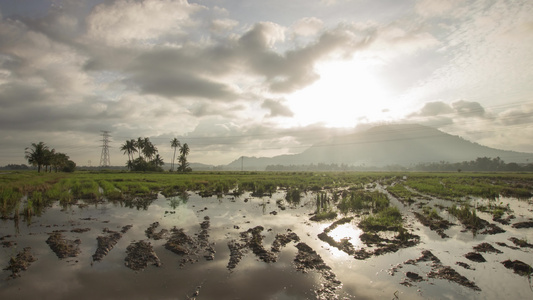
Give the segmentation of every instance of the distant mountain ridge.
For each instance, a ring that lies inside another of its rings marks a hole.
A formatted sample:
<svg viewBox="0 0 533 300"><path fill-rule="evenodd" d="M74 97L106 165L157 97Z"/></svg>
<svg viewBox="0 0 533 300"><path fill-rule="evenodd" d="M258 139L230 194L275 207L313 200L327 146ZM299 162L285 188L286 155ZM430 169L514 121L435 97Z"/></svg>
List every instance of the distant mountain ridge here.
<svg viewBox="0 0 533 300"><path fill-rule="evenodd" d="M468 141L458 136L451 135L434 128L415 124L394 124L377 126L361 132L342 136L334 136L327 140L316 144L299 154L274 156L270 158L266 157L248 157L240 158L227 165L223 169L236 170L263 170L269 165L283 165L334 164L344 164L350 166L369 166L380 167L391 165L411 166L416 164L446 161L451 163L474 160L479 157L500 157L504 162L526 163L533 160L533 154L513 151L495 149Z"/></svg>

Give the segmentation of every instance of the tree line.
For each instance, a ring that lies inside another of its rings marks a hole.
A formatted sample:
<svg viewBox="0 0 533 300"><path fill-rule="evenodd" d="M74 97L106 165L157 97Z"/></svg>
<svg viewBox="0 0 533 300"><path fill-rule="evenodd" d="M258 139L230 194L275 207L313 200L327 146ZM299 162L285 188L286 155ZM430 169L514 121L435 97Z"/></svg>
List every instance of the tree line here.
<svg viewBox="0 0 533 300"><path fill-rule="evenodd" d="M128 155L128 160L126 164L127 168L132 171L154 171L158 172L163 171L164 162L162 158L158 153L158 149L153 144L147 137L143 138L139 137L136 141L135 139L126 140L120 149L123 153ZM171 146L174 150L174 154L172 159L170 171L174 171L176 153L178 149L180 154L178 158L178 163L177 172L188 172L192 171L187 160L187 156L190 151L190 149L187 143L182 144L175 138L169 142Z"/></svg>
<svg viewBox="0 0 533 300"><path fill-rule="evenodd" d="M523 164L513 163L506 163L500 158L479 157L474 160L452 163L444 161L427 163L421 163L408 167L400 165L389 165L381 167L371 166L354 166L343 164L339 165L334 163L330 164L321 163L304 165L268 165L265 171L404 171L455 172L469 171L474 172L533 172L533 163Z"/></svg>
<svg viewBox="0 0 533 300"><path fill-rule="evenodd" d="M50 149L43 141L38 143L32 143L30 147L25 148L25 157L30 165L36 167L39 173L44 167L44 172L52 172L53 169L56 172L62 171L63 172L72 172L75 170L76 164L71 160L69 156L64 153L58 152L54 149Z"/></svg>

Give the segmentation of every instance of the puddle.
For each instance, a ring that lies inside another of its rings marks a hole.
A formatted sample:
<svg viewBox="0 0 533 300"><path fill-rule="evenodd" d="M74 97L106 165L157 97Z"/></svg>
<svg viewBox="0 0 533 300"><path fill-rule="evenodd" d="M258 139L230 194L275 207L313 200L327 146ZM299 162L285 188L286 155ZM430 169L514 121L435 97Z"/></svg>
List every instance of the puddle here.
<svg viewBox="0 0 533 300"><path fill-rule="evenodd" d="M517 274L502 263L509 260L533 265L533 248L516 246L512 238L533 242L533 228L512 228L513 223L532 220L531 202L509 198L499 200L512 209L517 217L508 225L498 223L506 232L490 235L474 234L465 230L455 218L438 209L444 219L456 224L445 231L448 238L442 238L434 231L423 225L414 217L415 205L410 206L391 200L403 213L407 229L421 238L418 244L392 252L359 260L319 238L328 227L327 236L337 243L349 243L355 251L365 246L360 237L364 233L357 226L360 219L350 217L332 226L333 221L313 222L309 220L317 197L309 192L297 206L284 203L285 192L278 192L269 197L252 197L249 193L238 197L201 197L190 192L187 197L166 198L160 195L150 203L139 205L107 201L63 208L57 203L29 222L22 220L0 220L0 237L2 241L0 264L4 269L10 265L10 259L29 247L34 260L13 279L11 270L1 270L0 299L34 299L36 295L52 299L78 298L179 299L316 299L335 297L339 299L416 299L439 298L455 299L472 298L502 299L506 298L525 299L533 297L531 283L526 276ZM63 241L74 241L76 255L59 257L46 242L52 235ZM140 247L147 248L153 260L140 268L130 268L132 259L125 260ZM411 265L404 262L418 259L424 251L429 251L440 260L439 270L423 260ZM233 243L241 243L241 256L233 268L227 268L235 248ZM447 279L450 273L475 284L478 289L469 288ZM479 251L486 262L471 261L464 255ZM491 215L479 212L479 217L493 224ZM168 240L173 236L174 248L169 250ZM320 263L311 266L311 260Z"/></svg>

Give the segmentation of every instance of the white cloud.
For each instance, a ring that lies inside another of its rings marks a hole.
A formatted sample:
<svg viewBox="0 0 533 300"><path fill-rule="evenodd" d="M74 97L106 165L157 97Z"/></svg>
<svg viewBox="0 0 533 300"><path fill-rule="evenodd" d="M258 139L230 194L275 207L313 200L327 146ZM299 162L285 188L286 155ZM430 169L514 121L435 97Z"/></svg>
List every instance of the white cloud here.
<svg viewBox="0 0 533 300"><path fill-rule="evenodd" d="M164 35L169 33L176 34L180 33L185 34L185 29L189 26L193 25L192 15L203 8L195 4L190 4L185 0L144 0L140 1L126 0L118 0L108 4L106 3L96 6L87 20L87 24L88 28L87 35L90 40L94 42L102 42L111 46L122 46L143 43L153 44L159 38Z"/></svg>
<svg viewBox="0 0 533 300"><path fill-rule="evenodd" d="M302 36L309 36L316 35L324 26L324 22L321 20L315 17L308 17L299 20L295 22L292 26L292 30L293 30L295 34Z"/></svg>

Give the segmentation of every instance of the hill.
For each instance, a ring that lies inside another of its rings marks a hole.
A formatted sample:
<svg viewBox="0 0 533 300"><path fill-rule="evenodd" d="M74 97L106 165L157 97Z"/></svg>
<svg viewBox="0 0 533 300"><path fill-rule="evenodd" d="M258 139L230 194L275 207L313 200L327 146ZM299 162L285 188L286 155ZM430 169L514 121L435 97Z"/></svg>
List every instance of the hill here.
<svg viewBox="0 0 533 300"><path fill-rule="evenodd" d="M411 166L416 164L446 161L451 163L474 160L479 157L499 157L506 162L526 163L530 158L533 162L533 154L502 150L492 148L468 141L458 136L451 135L430 127L414 124L394 124L377 126L362 132L341 136L333 136L329 140L315 144L308 149L299 154L277 156L269 158L244 157L241 162L240 158L227 165L224 169L240 170L242 164L245 170L263 170L269 165L284 165L331 164L344 164L350 166L369 166L380 167L391 165Z"/></svg>

